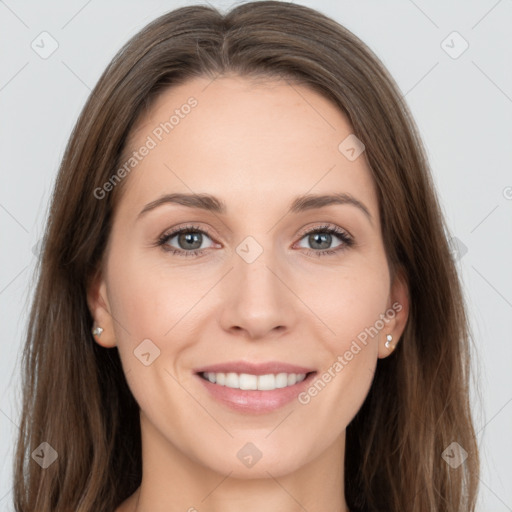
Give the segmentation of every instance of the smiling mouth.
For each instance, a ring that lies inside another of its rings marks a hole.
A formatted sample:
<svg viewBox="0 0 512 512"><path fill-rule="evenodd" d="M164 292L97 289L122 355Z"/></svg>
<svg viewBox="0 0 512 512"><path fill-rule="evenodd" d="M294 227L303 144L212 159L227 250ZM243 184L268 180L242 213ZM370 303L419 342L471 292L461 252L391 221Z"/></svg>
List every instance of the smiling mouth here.
<svg viewBox="0 0 512 512"><path fill-rule="evenodd" d="M230 372L226 373L220 372L198 372L199 376L213 384L230 388L242 390L249 390L270 391L283 388L290 387L305 380L307 377L317 372L299 373L272 373L261 375L257 375L246 373L240 373Z"/></svg>

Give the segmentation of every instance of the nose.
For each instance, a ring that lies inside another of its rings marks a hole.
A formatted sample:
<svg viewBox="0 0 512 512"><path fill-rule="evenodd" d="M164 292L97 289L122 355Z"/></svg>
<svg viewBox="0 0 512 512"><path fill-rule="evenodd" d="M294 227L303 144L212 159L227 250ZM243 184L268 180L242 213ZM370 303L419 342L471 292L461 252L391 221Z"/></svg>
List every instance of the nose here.
<svg viewBox="0 0 512 512"><path fill-rule="evenodd" d="M247 339L254 340L278 336L292 329L297 319L297 299L291 290L290 277L278 262L270 256L270 251L265 251L254 261L249 263L237 255L234 255L233 263L234 267L224 285L222 290L223 296L220 318L221 327L228 332L243 334Z"/></svg>

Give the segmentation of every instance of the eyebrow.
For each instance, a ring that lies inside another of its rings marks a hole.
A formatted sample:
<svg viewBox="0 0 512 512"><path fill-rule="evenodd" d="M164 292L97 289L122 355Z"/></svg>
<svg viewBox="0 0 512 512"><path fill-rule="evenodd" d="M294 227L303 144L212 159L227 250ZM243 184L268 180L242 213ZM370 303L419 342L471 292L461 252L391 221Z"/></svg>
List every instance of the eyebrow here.
<svg viewBox="0 0 512 512"><path fill-rule="evenodd" d="M187 207L200 209L218 214L226 214L227 210L226 204L221 200L209 194L195 194L173 193L164 195L149 203L142 209L137 218L139 218L148 212L164 204L179 204ZM333 194L307 194L296 197L292 202L289 208L289 213L298 213L331 205L350 205L356 207L365 214L365 215L373 226L373 219L367 207L360 201L351 195L346 193L337 193Z"/></svg>

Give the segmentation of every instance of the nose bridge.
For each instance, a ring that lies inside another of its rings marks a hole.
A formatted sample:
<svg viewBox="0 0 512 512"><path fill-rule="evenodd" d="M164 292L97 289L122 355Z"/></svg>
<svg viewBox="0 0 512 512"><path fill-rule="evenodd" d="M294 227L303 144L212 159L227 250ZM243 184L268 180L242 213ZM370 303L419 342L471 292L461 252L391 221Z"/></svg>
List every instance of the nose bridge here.
<svg viewBox="0 0 512 512"><path fill-rule="evenodd" d="M278 300L283 291L280 288L281 284L275 275L276 269L279 265L279 257L277 248L273 246L272 237L268 236L263 237L260 235L258 240L253 236L247 236L236 248L236 256L234 264L236 277L239 281L241 294L246 294L254 299L261 299L267 302Z"/></svg>
<svg viewBox="0 0 512 512"><path fill-rule="evenodd" d="M251 337L260 337L277 328L289 327L293 321L293 296L282 281L280 260L278 248L272 246L272 236L262 237L247 236L235 249L236 253L233 257L233 269L231 273L232 284L229 289L224 311L222 315L223 327L227 329L235 328L246 330Z"/></svg>

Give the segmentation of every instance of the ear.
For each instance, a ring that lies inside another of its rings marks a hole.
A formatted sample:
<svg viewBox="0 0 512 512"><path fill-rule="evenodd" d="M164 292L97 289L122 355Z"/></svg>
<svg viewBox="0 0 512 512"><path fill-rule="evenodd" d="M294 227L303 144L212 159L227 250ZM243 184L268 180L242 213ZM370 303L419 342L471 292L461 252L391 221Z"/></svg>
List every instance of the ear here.
<svg viewBox="0 0 512 512"><path fill-rule="evenodd" d="M96 342L100 345L106 348L111 348L116 346L116 342L112 317L110 313L111 309L108 299L107 286L101 270L98 270L90 281L87 290L87 301L89 309L93 318L93 324L91 327L91 334ZM98 335L93 335L92 330L96 327L100 327L104 330Z"/></svg>
<svg viewBox="0 0 512 512"><path fill-rule="evenodd" d="M405 273L401 267L397 271L391 285L390 293L386 315L388 321L380 333L378 358L384 358L390 355L394 350L402 335L406 325L409 314L409 289ZM389 348L385 346L388 334L393 337L389 344Z"/></svg>

